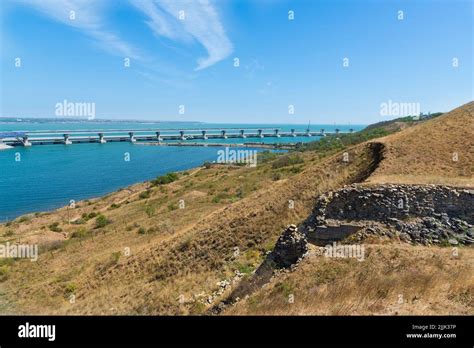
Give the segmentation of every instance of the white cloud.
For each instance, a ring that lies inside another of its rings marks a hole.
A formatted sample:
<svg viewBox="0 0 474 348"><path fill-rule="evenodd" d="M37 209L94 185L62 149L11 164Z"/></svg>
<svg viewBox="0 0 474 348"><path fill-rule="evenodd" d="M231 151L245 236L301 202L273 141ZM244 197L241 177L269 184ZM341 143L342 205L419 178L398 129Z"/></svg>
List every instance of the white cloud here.
<svg viewBox="0 0 474 348"><path fill-rule="evenodd" d="M27 5L52 18L57 21L82 31L97 42L101 48L109 52L132 58L137 58L140 56L132 46L113 33L104 29L104 15L106 2L103 0L19 0L19 3ZM73 20L71 17L72 13L74 16Z"/></svg>
<svg viewBox="0 0 474 348"><path fill-rule="evenodd" d="M209 0L128 0L148 18L147 24L156 36L163 37L188 44L196 41L205 48L208 57L200 57L197 61L196 70L204 69L228 57L233 51L233 45L228 38L215 8ZM80 30L95 41L103 49L110 53L141 60L145 60L133 46L106 28L105 24L108 7L112 2L108 0L18 0L18 2L26 5L57 21ZM180 11L184 11L185 17L184 21L179 19ZM70 19L71 11L74 11L75 19Z"/></svg>
<svg viewBox="0 0 474 348"><path fill-rule="evenodd" d="M207 51L208 56L199 58L196 70L204 69L212 65L229 56L233 50L232 44L228 38L215 8L209 0L130 0L132 4L146 15L150 19L146 22L156 35L166 37L173 40L178 40L188 42L192 39L197 40ZM180 19L180 11L184 11L184 20Z"/></svg>

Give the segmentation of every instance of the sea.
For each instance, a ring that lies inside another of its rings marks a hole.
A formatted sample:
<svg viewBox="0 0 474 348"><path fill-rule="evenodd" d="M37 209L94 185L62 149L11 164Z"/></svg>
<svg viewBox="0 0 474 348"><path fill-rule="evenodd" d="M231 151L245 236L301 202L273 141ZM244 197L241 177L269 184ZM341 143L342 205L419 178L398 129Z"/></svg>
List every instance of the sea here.
<svg viewBox="0 0 474 348"><path fill-rule="evenodd" d="M142 182L170 172L190 169L201 165L207 161L212 162L217 160L220 147L147 146L133 144L129 142L113 142L105 144L86 143L67 145L34 145L30 147L19 146L9 149L0 151L0 222L5 222L28 213L49 211L68 205L71 200L78 201L101 196L138 182ZM0 132L25 131L138 129L143 130L158 129L164 134L169 133L177 134L177 130L206 129L235 128L278 128L285 132L294 129L298 132L304 132L309 125L273 124L258 124L182 122L156 122L90 121L66 122L54 120L46 121L23 120L5 121L0 120ZM298 137L231 139L208 139L210 143L220 142L229 143L256 142L274 143L318 141L319 137ZM363 129L365 125L310 125L311 131L333 131L337 128L343 131Z"/></svg>

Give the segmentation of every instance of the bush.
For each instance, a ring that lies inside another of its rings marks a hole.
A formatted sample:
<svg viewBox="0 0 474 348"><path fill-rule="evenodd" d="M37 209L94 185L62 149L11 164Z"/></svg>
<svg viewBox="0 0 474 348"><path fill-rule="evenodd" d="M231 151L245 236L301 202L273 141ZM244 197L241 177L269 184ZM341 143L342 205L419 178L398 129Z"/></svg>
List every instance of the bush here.
<svg viewBox="0 0 474 348"><path fill-rule="evenodd" d="M62 232L62 230L59 226L59 223L57 222L55 222L49 225L49 229L54 232Z"/></svg>
<svg viewBox="0 0 474 348"><path fill-rule="evenodd" d="M114 203L110 205L109 210L116 209L120 207L122 205Z"/></svg>
<svg viewBox="0 0 474 348"><path fill-rule="evenodd" d="M288 166L293 165L299 164L304 162L303 158L299 155L298 154L294 154L292 155L288 155L282 156L275 160L272 164L272 169L276 169Z"/></svg>
<svg viewBox="0 0 474 348"><path fill-rule="evenodd" d="M8 266L1 266L0 269L0 282L2 282L8 279L8 276L9 270Z"/></svg>
<svg viewBox="0 0 474 348"><path fill-rule="evenodd" d="M302 167L301 167L294 166L290 168L290 172L293 173L300 173L302 171Z"/></svg>
<svg viewBox="0 0 474 348"><path fill-rule="evenodd" d="M224 199L228 199L230 196L228 194L224 193L221 193L217 194L217 195L213 197L212 202L215 203L220 203L220 201Z"/></svg>
<svg viewBox="0 0 474 348"><path fill-rule="evenodd" d="M152 217L155 213L155 208L153 206L147 205L145 209L145 211L148 217Z"/></svg>
<svg viewBox="0 0 474 348"><path fill-rule="evenodd" d="M177 204L173 203L169 203L171 204L168 204L168 209L169 211L173 211L177 209L178 209L178 208Z"/></svg>
<svg viewBox="0 0 474 348"><path fill-rule="evenodd" d="M109 224L110 224L110 220L105 217L104 215L100 214L99 214L96 219L95 228L102 228Z"/></svg>
<svg viewBox="0 0 474 348"><path fill-rule="evenodd" d="M181 252L183 252L190 248L191 244L192 244L191 241L190 237L188 237L182 241L178 247L178 250Z"/></svg>
<svg viewBox="0 0 474 348"><path fill-rule="evenodd" d="M65 245L65 241L63 240L55 240L51 241L48 241L43 243L39 245L39 253L43 253L45 252L57 250L64 246Z"/></svg>
<svg viewBox="0 0 474 348"><path fill-rule="evenodd" d="M267 150L265 150L263 151L258 153L257 155L258 163L264 163L274 159L279 156L279 154L274 152L271 152Z"/></svg>
<svg viewBox="0 0 474 348"><path fill-rule="evenodd" d="M82 219L84 218L79 218L79 219L72 221L71 220L71 224L77 225L84 224L85 224L86 220Z"/></svg>
<svg viewBox="0 0 474 348"><path fill-rule="evenodd" d="M203 164L204 168L206 169L210 169L212 167L212 163L208 161L205 161Z"/></svg>
<svg viewBox="0 0 474 348"><path fill-rule="evenodd" d="M349 146L354 145L376 138L382 137L390 134L395 131L389 131L383 128L372 128L368 127L368 128L358 132L347 134L341 134L337 137L333 136L329 136L321 138L320 140L303 144L299 149L299 151L317 151L326 155L332 152L338 151L343 149Z"/></svg>
<svg viewBox="0 0 474 348"><path fill-rule="evenodd" d="M12 230L8 230L4 233L4 237L9 237L14 235L14 232Z"/></svg>
<svg viewBox="0 0 474 348"><path fill-rule="evenodd" d="M17 221L18 223L29 222L31 221L31 217L27 216L21 216Z"/></svg>
<svg viewBox="0 0 474 348"><path fill-rule="evenodd" d="M76 289L76 285L74 283L71 283L67 284L65 288L65 292L66 296L68 296L74 293Z"/></svg>
<svg viewBox="0 0 474 348"><path fill-rule="evenodd" d="M113 252L111 255L111 263L115 264L118 263L119 259L120 259L121 253L120 251L116 251L118 252Z"/></svg>
<svg viewBox="0 0 474 348"><path fill-rule="evenodd" d="M152 183L152 184L156 186L161 185L165 185L171 183L175 181L179 178L178 174L174 173L167 173L166 175L160 176L153 180Z"/></svg>
<svg viewBox="0 0 474 348"><path fill-rule="evenodd" d="M146 199L150 197L150 191L146 190L147 191L144 191L139 194L139 198L142 199Z"/></svg>
<svg viewBox="0 0 474 348"><path fill-rule="evenodd" d="M86 229L87 228L82 227L75 231L71 234L71 238L82 238L86 237L89 233Z"/></svg>

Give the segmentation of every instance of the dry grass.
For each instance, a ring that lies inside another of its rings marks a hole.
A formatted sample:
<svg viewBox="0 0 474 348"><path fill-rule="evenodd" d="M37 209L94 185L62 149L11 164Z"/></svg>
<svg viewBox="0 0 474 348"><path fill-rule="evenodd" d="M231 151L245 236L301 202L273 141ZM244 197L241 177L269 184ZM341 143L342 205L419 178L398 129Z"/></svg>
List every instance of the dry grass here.
<svg viewBox="0 0 474 348"><path fill-rule="evenodd" d="M208 307L195 299L206 297L218 288L215 282L233 277L235 270L251 272L269 251L286 225L303 221L311 211L315 197L324 192L351 183L367 169L373 159L366 143L348 149L352 162L342 162L342 153L323 159L316 153L308 152L301 154L304 163L282 167L260 162L258 168L215 166L209 169L200 168L181 175L179 180L161 187L154 187L149 183L141 183L99 199L78 202L74 209L63 208L50 213L30 215L0 226L0 242L39 243L42 250L38 262L19 260L0 263L0 313L26 314L175 314L204 313ZM448 259L449 249L383 245L371 247L367 262L312 259L285 280L301 291L294 295L302 300L289 309L277 293L266 293L267 289L279 289L288 292L286 285L271 285L254 296L264 296L252 305L252 298L229 313L301 314L314 313L328 314L369 313L467 313L472 307L472 266L469 273L467 257L457 260ZM383 140L387 147L386 158L370 182L399 179L417 182L463 183L472 179L472 155L468 150L472 143L461 136L466 131L464 106L461 112L454 112L452 119L446 116L407 129ZM412 305L396 309L391 299L401 291L409 299L420 296L425 309ZM110 223L98 228L96 216L77 225L70 222L92 213L104 215ZM446 157L458 149L461 161L452 164ZM450 128L458 136L443 136L442 130ZM185 209L178 209L180 199L185 201ZM289 209L288 200L295 201L295 209ZM75 294L75 303L69 303L69 296ZM463 251L472 258L472 248ZM184 304L177 300L184 295Z"/></svg>
<svg viewBox="0 0 474 348"><path fill-rule="evenodd" d="M365 246L366 258L362 261L351 259L334 259L313 255L304 260L295 271L281 275L246 299L225 311L225 315L359 315L377 314L384 315L445 315L458 314L463 315L474 314L474 248L461 248L456 258L451 248L429 247L394 244L373 244ZM288 300L293 295L293 304Z"/></svg>
<svg viewBox="0 0 474 348"><path fill-rule="evenodd" d="M160 188L151 186L147 183L139 184L100 199L78 203L75 209L62 209L43 216L31 216L29 220L0 226L0 239L4 241L40 242L46 250L46 236L56 235L57 249L44 251L36 263L21 259L8 266L9 277L0 284L2 307L6 313L61 314L184 314L206 310L203 306L191 301L194 295L201 293L210 294L217 288L216 282L229 277L238 269L248 272L257 266L266 251L270 250L285 225L302 221L309 213L316 195L349 182L368 162L366 147L360 147L352 151L354 162L345 164L339 155L321 161L315 153L303 153L304 164L297 164L302 172L292 171L291 167L273 168L270 162L254 168L216 166L210 169L202 169L181 177L178 181ZM78 219L84 214L101 213L112 222L101 228L95 228L96 217L80 225L72 225L66 221ZM48 226L57 221L63 232L50 232ZM185 209L176 209L179 199L185 199ZM140 192L150 191L150 198L140 199ZM74 305L67 302L72 292L77 297ZM179 304L178 299L181 294L191 303ZM289 199L295 200L295 209L288 209ZM83 238L71 238L82 229ZM240 256L234 257L235 248L239 248ZM14 231L12 236L4 236L8 230ZM124 255L125 247L131 251L129 256ZM275 173L279 173L280 180L275 181ZM254 254L252 263L247 259Z"/></svg>
<svg viewBox="0 0 474 348"><path fill-rule="evenodd" d="M370 178L367 182L374 183L440 184L455 186L474 187L474 102L471 102L439 117L406 129L402 131L378 140L384 143L386 147L385 158L379 168ZM453 156L457 156L457 160L453 160Z"/></svg>

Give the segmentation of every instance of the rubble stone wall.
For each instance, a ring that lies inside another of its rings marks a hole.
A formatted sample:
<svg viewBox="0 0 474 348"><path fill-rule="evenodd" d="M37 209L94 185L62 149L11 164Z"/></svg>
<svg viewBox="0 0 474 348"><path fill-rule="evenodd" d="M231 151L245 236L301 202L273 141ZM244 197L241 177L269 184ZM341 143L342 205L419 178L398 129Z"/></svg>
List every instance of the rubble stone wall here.
<svg viewBox="0 0 474 348"><path fill-rule="evenodd" d="M445 216L463 220L470 224L474 224L474 191L443 186L429 185L391 185L363 186L351 185L340 190L323 195L318 199L315 208L319 219L354 220L371 220L384 222L391 218L402 219L409 217L430 217L441 218Z"/></svg>

